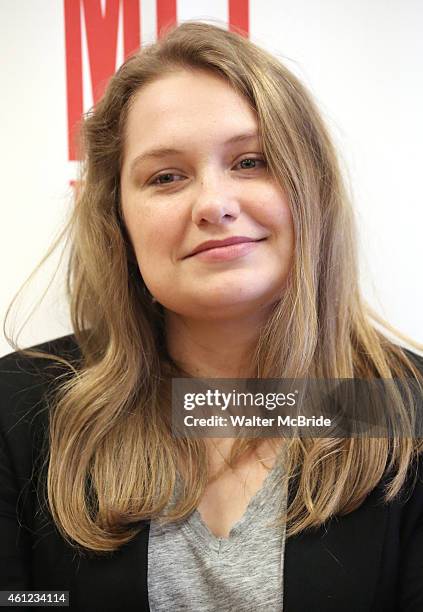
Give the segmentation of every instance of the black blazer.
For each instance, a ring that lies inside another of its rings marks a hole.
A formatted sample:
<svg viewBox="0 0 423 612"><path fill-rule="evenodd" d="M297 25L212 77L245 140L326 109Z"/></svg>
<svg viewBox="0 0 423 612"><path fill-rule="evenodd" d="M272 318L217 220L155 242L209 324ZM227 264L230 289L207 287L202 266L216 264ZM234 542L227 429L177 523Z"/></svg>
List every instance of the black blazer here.
<svg viewBox="0 0 423 612"><path fill-rule="evenodd" d="M0 360L0 590L70 590L70 608L75 611L148 611L147 574L149 524L145 521L137 537L117 551L100 558L94 554L81 557L62 539L50 517L37 498L36 483L40 470L39 456L41 452L43 437L47 430L47 413L46 394L51 392L60 369L43 359L29 359L12 353ZM284 575L284 612L391 612L396 611L423 612L423 457L418 464L418 482L408 496L404 496L387 505L381 502L382 481L357 510L345 516L338 516L319 529L300 534L286 540ZM73 334L37 346L77 361L80 355ZM415 355L416 362L423 368L423 360Z"/></svg>

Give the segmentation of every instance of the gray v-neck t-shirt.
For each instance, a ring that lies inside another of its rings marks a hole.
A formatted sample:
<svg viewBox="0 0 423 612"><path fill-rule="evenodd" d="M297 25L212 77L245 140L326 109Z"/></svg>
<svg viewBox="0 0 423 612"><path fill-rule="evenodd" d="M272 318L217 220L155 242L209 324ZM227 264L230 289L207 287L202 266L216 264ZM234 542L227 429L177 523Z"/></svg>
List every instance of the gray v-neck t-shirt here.
<svg viewBox="0 0 423 612"><path fill-rule="evenodd" d="M151 520L148 550L148 591L150 610L154 612L216 612L251 612L261 610L268 612L281 611L283 607L283 569L285 538L285 525L271 525L279 515L286 510L286 490L282 490L278 480L283 468L280 456L260 489L251 499L242 518L232 527L228 538L216 537L203 521L198 510L182 521L161 526L156 520Z"/></svg>

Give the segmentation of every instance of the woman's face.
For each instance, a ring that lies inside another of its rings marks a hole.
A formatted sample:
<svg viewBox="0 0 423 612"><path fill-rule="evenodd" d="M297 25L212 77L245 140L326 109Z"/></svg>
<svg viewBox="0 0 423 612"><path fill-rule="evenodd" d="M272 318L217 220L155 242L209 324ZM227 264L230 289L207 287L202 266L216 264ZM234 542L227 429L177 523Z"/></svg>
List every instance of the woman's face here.
<svg viewBox="0 0 423 612"><path fill-rule="evenodd" d="M257 132L258 127L255 114L246 101L223 80L204 71L181 71L149 83L138 91L128 115L124 156L121 177L122 210L125 223L134 248L141 274L152 295L167 309L180 315L201 318L222 318L257 313L258 309L266 309L280 298L289 271L294 245L293 225L286 195L267 170ZM218 241L235 237L243 237L251 240L231 247L221 247L191 255L192 251L208 240Z"/></svg>

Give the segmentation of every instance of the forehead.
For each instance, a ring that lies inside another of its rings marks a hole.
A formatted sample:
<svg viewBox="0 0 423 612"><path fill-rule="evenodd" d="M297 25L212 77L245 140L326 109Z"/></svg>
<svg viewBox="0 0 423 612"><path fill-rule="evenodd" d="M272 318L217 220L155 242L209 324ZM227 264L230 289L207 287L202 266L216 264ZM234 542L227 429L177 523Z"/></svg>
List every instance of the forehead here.
<svg viewBox="0 0 423 612"><path fill-rule="evenodd" d="M257 121L255 112L244 98L237 92L221 77L202 70L189 71L181 70L158 79L141 88L135 95L127 117L125 138L127 150L141 145L147 147L165 143L169 146L180 144L179 140L225 140L232 135L241 131L257 131Z"/></svg>

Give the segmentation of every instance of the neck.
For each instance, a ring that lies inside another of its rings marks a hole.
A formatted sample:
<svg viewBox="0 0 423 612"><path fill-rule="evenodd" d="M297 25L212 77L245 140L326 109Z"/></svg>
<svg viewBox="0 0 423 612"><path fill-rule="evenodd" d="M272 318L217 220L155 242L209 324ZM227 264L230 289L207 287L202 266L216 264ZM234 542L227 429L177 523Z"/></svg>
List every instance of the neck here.
<svg viewBox="0 0 423 612"><path fill-rule="evenodd" d="M251 362L261 329L265 322L263 318L259 318L256 314L236 320L204 320L183 317L173 312L167 311L165 319L166 323L166 331L167 349L174 362L192 376L200 378L243 378L254 377Z"/></svg>

